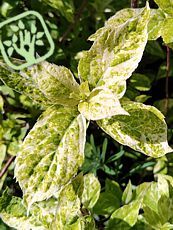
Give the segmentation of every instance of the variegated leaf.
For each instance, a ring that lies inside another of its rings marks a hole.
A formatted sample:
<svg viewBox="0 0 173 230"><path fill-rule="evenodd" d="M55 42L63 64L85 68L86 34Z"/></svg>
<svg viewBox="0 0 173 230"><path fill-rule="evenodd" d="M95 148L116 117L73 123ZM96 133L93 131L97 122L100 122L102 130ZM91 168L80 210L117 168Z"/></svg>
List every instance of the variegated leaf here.
<svg viewBox="0 0 173 230"><path fill-rule="evenodd" d="M65 67L61 66L56 66L58 65L47 63L49 62L44 61L30 68L26 73L27 74L32 77L45 97L53 104L57 104L73 106L78 104L78 101L74 99L70 98L71 93L79 93L79 86L70 70Z"/></svg>
<svg viewBox="0 0 173 230"><path fill-rule="evenodd" d="M101 35L97 38L89 51L85 52L79 63L78 71L81 78L84 81L88 80L91 89L99 86L105 88L109 88L114 92L117 88L116 82L125 80L130 77L132 73L136 68L138 64L141 59L147 40L147 23L148 25L150 11L148 6L142 10L140 14L135 17L130 19L125 23L118 27L115 27L111 24L110 26L106 26L104 30Z"/></svg>
<svg viewBox="0 0 173 230"><path fill-rule="evenodd" d="M165 15L160 9L152 9L151 11L149 24L148 25L148 39L151 40L155 40L161 36L162 34L162 29L164 25Z"/></svg>
<svg viewBox="0 0 173 230"><path fill-rule="evenodd" d="M75 109L65 107L56 107L54 106L47 109L43 114L25 139L21 147L21 149L16 159L15 175L23 191L25 200L26 200L29 206L36 201L41 201L50 197L56 192L61 190L64 185L68 183L77 172L79 166L83 163L86 128L86 121L82 115L78 115Z"/></svg>
<svg viewBox="0 0 173 230"><path fill-rule="evenodd" d="M73 106L78 104L78 100L71 98L71 93L79 93L79 85L75 80L71 72L66 68L62 66L58 66L54 64L51 64L45 61L19 72L15 72L2 61L0 61L0 79L6 84L18 92L26 95L32 99L35 103L47 106L54 104L58 104L67 106Z"/></svg>
<svg viewBox="0 0 173 230"><path fill-rule="evenodd" d="M40 202L34 203L30 210L30 222L31 224L38 223L42 228L40 229L51 229L52 222L56 219L55 218L56 214L58 205L58 201L57 199L52 197L52 198Z"/></svg>
<svg viewBox="0 0 173 230"><path fill-rule="evenodd" d="M83 179L84 179L84 187L82 195L82 200L81 198L82 204L83 204L85 208L89 208L89 209L93 208L93 207L96 203L99 197L101 188L100 184L98 180L94 175L95 174L90 173L88 174L86 174Z"/></svg>
<svg viewBox="0 0 173 230"><path fill-rule="evenodd" d="M167 128L166 124L164 120L164 116L156 108L139 103L131 102L127 103L123 107L129 114L131 116L122 115L118 115L113 117L109 119L105 119L98 121L99 126L107 133L121 144L126 145L149 156L155 157L159 157L167 153L172 151L168 144L167 139Z"/></svg>
<svg viewBox="0 0 173 230"><path fill-rule="evenodd" d="M169 18L165 19L165 20L163 24L162 31L161 29L162 34L163 42L164 40L165 44L173 43L173 18Z"/></svg>
<svg viewBox="0 0 173 230"><path fill-rule="evenodd" d="M40 105L46 106L51 104L41 91L39 90L38 85L31 77L22 73L16 72L5 64L1 59L0 62L0 79L7 85L11 88L20 93L24 94L32 99L33 103Z"/></svg>
<svg viewBox="0 0 173 230"><path fill-rule="evenodd" d="M91 120L98 120L113 116L113 115L117 115L122 114L128 115L128 113L122 108L118 98L113 94L111 90L107 89L104 90L102 89L97 88L93 90L87 100L80 103L79 102L78 109L82 115L84 115L86 119Z"/></svg>
<svg viewBox="0 0 173 230"><path fill-rule="evenodd" d="M125 23L126 22L130 19L137 16L137 15L141 13L141 9L137 9L127 8L128 9L123 9L117 12L114 16L110 17L106 23L105 22L105 26L99 29L93 34L88 38L88 40L93 41L94 41L100 37L104 31L106 27L107 26L111 26L118 27Z"/></svg>
<svg viewBox="0 0 173 230"><path fill-rule="evenodd" d="M75 192L72 184L71 183L66 186L63 189L60 193L59 196L57 211L56 213L54 222L52 222L52 227L51 229L55 230L68 229L68 225L70 230L74 228L70 228L70 227L74 222L76 220L80 217L82 216L80 209L80 200L76 193Z"/></svg>
<svg viewBox="0 0 173 230"><path fill-rule="evenodd" d="M173 16L173 4L172 0L154 0L160 8L161 9L166 13L172 16Z"/></svg>
<svg viewBox="0 0 173 230"><path fill-rule="evenodd" d="M4 191L3 195L0 198L0 218L9 226L16 229L21 230L31 229L34 230L46 230L39 221L34 217L30 215L27 216L27 211L25 207L24 207L22 203L22 199L18 197L16 197L9 195L7 191Z"/></svg>

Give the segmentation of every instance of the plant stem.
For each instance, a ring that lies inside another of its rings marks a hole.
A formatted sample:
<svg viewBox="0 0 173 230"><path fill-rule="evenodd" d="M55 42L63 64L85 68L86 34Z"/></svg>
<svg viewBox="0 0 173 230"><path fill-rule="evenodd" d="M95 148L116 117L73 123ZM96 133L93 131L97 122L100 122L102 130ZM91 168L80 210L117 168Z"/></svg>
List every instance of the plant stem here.
<svg viewBox="0 0 173 230"><path fill-rule="evenodd" d="M166 49L167 47L167 59L166 74L166 79L165 90L166 94L165 97L166 95L165 106L165 114L167 113L168 109L169 95L169 82L170 68L170 49L167 45Z"/></svg>
<svg viewBox="0 0 173 230"><path fill-rule="evenodd" d="M0 173L0 180L2 178L7 171L10 166L14 160L15 158L15 156L11 156L8 160L4 167L3 168Z"/></svg>
<svg viewBox="0 0 173 230"><path fill-rule="evenodd" d="M131 0L131 8L138 8L138 0Z"/></svg>

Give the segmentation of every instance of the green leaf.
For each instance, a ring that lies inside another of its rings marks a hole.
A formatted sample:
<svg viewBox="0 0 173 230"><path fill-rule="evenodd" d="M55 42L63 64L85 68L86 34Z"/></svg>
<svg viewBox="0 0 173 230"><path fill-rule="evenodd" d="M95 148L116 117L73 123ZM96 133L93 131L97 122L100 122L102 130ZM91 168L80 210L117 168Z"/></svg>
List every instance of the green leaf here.
<svg viewBox="0 0 173 230"><path fill-rule="evenodd" d="M19 19L18 26L20 29L24 29L25 27L24 23L20 20Z"/></svg>
<svg viewBox="0 0 173 230"><path fill-rule="evenodd" d="M10 29L11 28L13 32L17 32L19 30L18 26L14 25L10 25Z"/></svg>
<svg viewBox="0 0 173 230"><path fill-rule="evenodd" d="M111 180L107 178L106 177L105 186L105 192L109 192L114 193L114 194L121 202L122 196L122 191L119 185L116 181Z"/></svg>
<svg viewBox="0 0 173 230"><path fill-rule="evenodd" d="M79 86L75 79L74 79L73 75L69 69L65 67L61 66L56 66L58 65L47 63L49 62L44 61L34 66L27 71L28 74L31 75L38 86L40 91L42 92L45 97L49 99L49 101L53 104L59 104L73 106L78 104L78 100L71 98L71 94L74 92L79 94Z"/></svg>
<svg viewBox="0 0 173 230"><path fill-rule="evenodd" d="M162 224L161 224L159 216L157 213L148 207L147 206L143 208L144 212L144 215L143 215L145 219L145 223L146 222L148 223L150 227L155 227L155 229L161 229Z"/></svg>
<svg viewBox="0 0 173 230"><path fill-rule="evenodd" d="M44 33L45 32L38 32L36 36L37 39L39 39L43 37Z"/></svg>
<svg viewBox="0 0 173 230"><path fill-rule="evenodd" d="M130 179L124 191L122 196L122 200L124 204L127 204L131 202L133 197L132 185Z"/></svg>
<svg viewBox="0 0 173 230"><path fill-rule="evenodd" d="M8 48L7 52L9 56L10 58L13 53L14 49L15 48L12 47Z"/></svg>
<svg viewBox="0 0 173 230"><path fill-rule="evenodd" d="M84 187L82 195L82 197L81 201L85 208L91 209L94 206L98 199L100 194L100 190L101 188L100 184L98 180L94 175L95 174L90 173L88 174L87 174L83 177L84 181Z"/></svg>
<svg viewBox="0 0 173 230"><path fill-rule="evenodd" d="M166 124L164 120L164 116L154 107L138 103L127 101L123 107L129 114L129 116L122 115L118 115L113 117L109 119L105 119L98 121L98 124L104 131L121 144L126 145L149 156L155 157L159 157L164 155L169 152L172 152L172 150L169 146L167 140L167 128Z"/></svg>
<svg viewBox="0 0 173 230"><path fill-rule="evenodd" d="M97 88L93 90L87 100L79 103L78 108L80 112L86 119L91 120L98 120L113 116L113 115L117 115L122 114L128 115L128 113L122 108L120 103L119 101L112 92L113 91L106 89L104 90L102 89Z"/></svg>
<svg viewBox="0 0 173 230"><path fill-rule="evenodd" d="M146 91L150 90L151 86L151 82L149 78L149 77L146 76L146 75L135 73L135 75L134 73L130 79L130 86L131 86L140 91Z"/></svg>
<svg viewBox="0 0 173 230"><path fill-rule="evenodd" d="M170 14L170 16L173 16L173 4L172 0L154 0L157 4L165 13Z"/></svg>
<svg viewBox="0 0 173 230"><path fill-rule="evenodd" d="M165 44L168 44L173 42L173 18L168 18L166 19L165 19L162 30L161 33L162 31L163 42L164 40Z"/></svg>
<svg viewBox="0 0 173 230"><path fill-rule="evenodd" d="M89 51L85 52L79 63L78 70L81 77L82 81L88 80L91 89L97 87L110 88L113 92L117 90L117 83L125 80L130 77L133 71L137 68L138 64L142 57L145 46L147 42L147 26L149 19L149 15L150 11L148 6L136 17L132 18L125 23L118 27L114 27L112 24L105 27L102 34L97 38Z"/></svg>
<svg viewBox="0 0 173 230"><path fill-rule="evenodd" d="M140 207L141 207L141 203L138 199L137 201L134 201L127 205L125 205L115 211L111 216L110 221L109 219L107 229L112 229L116 226L117 229L130 229L130 227L134 226L137 221L138 216Z"/></svg>
<svg viewBox="0 0 173 230"><path fill-rule="evenodd" d="M169 197L169 186L168 182L166 178L160 174L158 174L158 181L157 185L158 183L158 188L159 196L164 196Z"/></svg>
<svg viewBox="0 0 173 230"><path fill-rule="evenodd" d="M158 189L157 183L153 182L152 182L149 188L148 188L146 193L145 194L143 201L143 205L147 206L149 208L155 212L156 214L158 211L158 206L159 194L160 196Z"/></svg>
<svg viewBox="0 0 173 230"><path fill-rule="evenodd" d="M45 43L41 40L37 40L36 43L36 45L41 46L45 45L43 44Z"/></svg>
<svg viewBox="0 0 173 230"><path fill-rule="evenodd" d="M113 213L116 209L120 208L121 201L122 197L122 192L120 187L118 183L114 181L112 181L106 178L105 185L105 191L101 193L98 200L93 209L93 212L97 214L98 215L109 215Z"/></svg>
<svg viewBox="0 0 173 230"><path fill-rule="evenodd" d="M44 0L42 1L46 3L44 4L47 4L56 9L61 13L61 15L65 17L68 21L73 22L74 11L74 7L73 0L65 0L67 1L60 0L56 1L58 0Z"/></svg>
<svg viewBox="0 0 173 230"><path fill-rule="evenodd" d="M117 198L113 192L102 192L100 195L98 200L93 209L93 212L98 215L109 215L111 214L120 207L120 202L118 198Z"/></svg>
<svg viewBox="0 0 173 230"><path fill-rule="evenodd" d="M159 9L155 10L157 9L152 9L151 11L149 24L148 25L148 39L151 40L155 40L159 38L162 34L162 29L164 25L165 16L163 12Z"/></svg>
<svg viewBox="0 0 173 230"><path fill-rule="evenodd" d="M82 115L78 115L75 108L61 107L52 106L45 111L41 116L25 139L22 145L19 153L16 159L15 175L23 191L25 200L30 207L35 202L50 198L55 193L63 188L77 172L80 165L82 165L84 157L84 150L86 130L86 122Z"/></svg>
<svg viewBox="0 0 173 230"><path fill-rule="evenodd" d="M12 44L13 43L9 40L3 42L6 46L10 47Z"/></svg>

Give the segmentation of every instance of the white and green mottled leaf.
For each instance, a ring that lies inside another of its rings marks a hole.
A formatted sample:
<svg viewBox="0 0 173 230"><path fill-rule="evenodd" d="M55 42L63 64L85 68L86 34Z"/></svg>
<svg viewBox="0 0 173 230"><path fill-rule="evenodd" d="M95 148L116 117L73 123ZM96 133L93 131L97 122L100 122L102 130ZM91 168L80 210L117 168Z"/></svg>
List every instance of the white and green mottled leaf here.
<svg viewBox="0 0 173 230"><path fill-rule="evenodd" d="M107 89L101 89L97 88L93 90L87 100L85 101L80 102L78 106L78 109L80 112L86 119L91 120L98 120L113 116L113 115L117 115L122 114L128 115L128 113L122 108L118 98L113 94L111 90Z"/></svg>
<svg viewBox="0 0 173 230"><path fill-rule="evenodd" d="M98 87L109 88L114 92L117 88L117 81L123 81L130 77L133 71L137 68L138 64L141 59L148 38L147 34L147 23L148 25L150 11L148 6L142 10L140 14L135 17L130 19L125 23L118 27L115 27L111 24L110 26L106 26L102 34L95 41L90 50L85 52L79 63L78 69L80 77L84 81L88 80L91 89Z"/></svg>
<svg viewBox="0 0 173 230"><path fill-rule="evenodd" d="M165 16L163 12L159 9L152 9L151 11L149 24L148 25L148 39L151 40L155 40L161 36L162 34L162 29L164 25Z"/></svg>
<svg viewBox="0 0 173 230"><path fill-rule="evenodd" d="M84 182L84 186L83 190L82 197L81 201L85 208L91 209L96 203L98 199L100 194L100 190L101 188L100 184L98 180L94 175L95 174L90 173L88 174L86 174L83 178Z"/></svg>
<svg viewBox="0 0 173 230"><path fill-rule="evenodd" d="M82 165L84 156L84 150L86 130L86 121L82 115L78 115L75 109L64 107L56 107L54 106L47 109L39 119L25 139L21 147L21 149L16 159L15 175L23 191L25 199L29 205L35 202L44 200L52 196L56 192L61 190L71 179L77 172L78 168Z"/></svg>
<svg viewBox="0 0 173 230"><path fill-rule="evenodd" d="M38 220L30 215L27 216L27 211L25 207L24 207L22 203L22 199L18 197L16 197L9 195L7 191L5 190L3 194L0 198L0 216L3 221L9 226L16 229L21 230L31 229L34 230L46 230Z"/></svg>
<svg viewBox="0 0 173 230"><path fill-rule="evenodd" d="M172 152L172 150L169 146L167 140L167 126L164 119L164 116L154 107L138 103L127 101L123 107L129 114L129 116L124 115L120 115L114 116L109 119L105 119L98 121L98 124L104 131L121 144L126 145L149 156L155 157L159 157L169 152Z"/></svg>
<svg viewBox="0 0 173 230"><path fill-rule="evenodd" d="M32 77L38 86L39 89L48 100L53 104L59 104L73 106L71 105L75 105L79 102L71 98L71 93L76 92L74 93L79 93L79 86L75 79L74 79L73 75L69 69L65 67L61 66L56 66L58 65L47 63L49 62L44 61L30 68L26 73L27 74Z"/></svg>
<svg viewBox="0 0 173 230"><path fill-rule="evenodd" d="M50 229L52 223L55 219L56 214L58 205L58 201L57 199L52 197L53 198L51 198L47 200L41 201L43 202L38 202L34 204L33 205L30 211L30 217L31 215L30 222L31 224L38 223L42 226L43 229Z"/></svg>
<svg viewBox="0 0 173 230"><path fill-rule="evenodd" d="M74 224L74 220L76 220L81 216L82 216L80 209L80 204L81 206L80 200L76 193L75 192L72 184L71 183L69 184L63 188L64 189L60 192L59 197L57 209L54 222L52 224L52 229L56 229L59 230L68 228L73 222ZM71 229L70 227L69 229Z"/></svg>
<svg viewBox="0 0 173 230"><path fill-rule="evenodd" d="M33 102L46 106L54 104L58 104L72 106L77 105L78 101L72 98L71 97L72 92L79 92L78 85L73 76L71 72L66 68L62 66L58 66L54 64L51 64L45 61L19 72L16 72L9 67L2 61L0 61L0 79L6 84L18 92L26 95L31 98Z"/></svg>
<svg viewBox="0 0 173 230"><path fill-rule="evenodd" d="M141 207L141 202L138 200L136 200L127 205L125 205L115 211L111 216L109 222L108 220L108 225L107 229L108 229L112 230L115 225L117 229L129 229L133 226L134 226L137 221L138 216L140 207Z"/></svg>
<svg viewBox="0 0 173 230"><path fill-rule="evenodd" d="M18 92L24 94L32 99L33 103L44 106L51 104L41 91L39 90L38 86L31 76L29 76L25 74L22 72L16 72L5 64L1 59L0 62L0 79L8 86Z"/></svg>
<svg viewBox="0 0 173 230"><path fill-rule="evenodd" d="M162 11L170 15L171 16L173 16L173 4L172 0L154 0L160 8L160 9L164 10Z"/></svg>
<svg viewBox="0 0 173 230"><path fill-rule="evenodd" d="M128 9L123 9L119 11L113 16L108 19L109 20L105 22L105 26L99 29L93 34L88 38L88 40L93 41L94 41L100 37L104 31L107 25L108 26L112 26L117 27L123 24L129 20L130 19L137 16L141 11L141 9L137 9L127 8Z"/></svg>

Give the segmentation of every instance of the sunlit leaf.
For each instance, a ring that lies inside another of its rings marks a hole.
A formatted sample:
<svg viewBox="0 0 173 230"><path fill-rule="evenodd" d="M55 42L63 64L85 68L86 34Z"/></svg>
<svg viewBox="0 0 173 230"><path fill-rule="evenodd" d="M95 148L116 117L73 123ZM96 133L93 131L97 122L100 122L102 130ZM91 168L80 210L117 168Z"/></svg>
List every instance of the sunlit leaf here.
<svg viewBox="0 0 173 230"><path fill-rule="evenodd" d="M26 202L30 205L37 201L41 201L50 197L56 192L60 190L65 185L66 185L77 172L79 167L83 164L86 126L85 120L82 116L77 114L75 109L59 107L49 107L43 114L34 126L23 142L21 149L16 159L15 175L23 191Z"/></svg>
<svg viewBox="0 0 173 230"><path fill-rule="evenodd" d="M147 40L147 26L149 19L149 10L148 6L136 17L132 18L125 23L118 27L114 27L112 24L105 27L103 32L94 42L90 50L85 52L83 56L80 60L78 70L82 80L84 81L88 80L91 89L98 86L108 88L114 92L117 87L117 82L125 80L130 77L133 71L137 68L138 64L141 59Z"/></svg>
<svg viewBox="0 0 173 230"><path fill-rule="evenodd" d="M145 105L144 104L127 101L123 107L129 114L129 116L124 115L120 115L114 116L109 119L105 119L98 121L98 125L107 133L113 138L122 144L128 146L149 156L156 157L162 156L169 152L172 152L172 150L169 146L167 140L167 128L166 124L164 120L164 116L154 107Z"/></svg>
<svg viewBox="0 0 173 230"><path fill-rule="evenodd" d="M90 174L86 174L83 179L84 179L84 189L82 195L82 202L85 208L89 208L90 209L94 206L98 199L100 194L100 184L98 180L94 175L95 174L88 173Z"/></svg>
<svg viewBox="0 0 173 230"><path fill-rule="evenodd" d="M81 114L82 114L89 120L98 120L113 116L114 115L123 114L128 115L128 113L122 108L120 103L119 101L112 92L112 91L107 89L103 90L104 89L95 88L97 89L93 90L87 100L80 103L79 102L78 108Z"/></svg>

